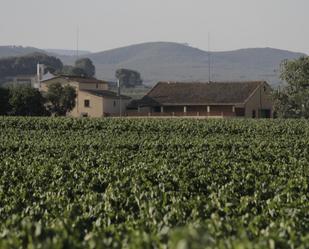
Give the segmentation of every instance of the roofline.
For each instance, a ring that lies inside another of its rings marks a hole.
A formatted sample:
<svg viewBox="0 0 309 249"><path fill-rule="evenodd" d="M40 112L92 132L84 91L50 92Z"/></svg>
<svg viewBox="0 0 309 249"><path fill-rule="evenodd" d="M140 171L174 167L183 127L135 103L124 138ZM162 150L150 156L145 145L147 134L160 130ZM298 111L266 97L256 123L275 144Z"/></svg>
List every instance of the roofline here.
<svg viewBox="0 0 309 249"><path fill-rule="evenodd" d="M156 85L151 88L144 96L147 96L160 84L164 82L157 82Z"/></svg>
<svg viewBox="0 0 309 249"><path fill-rule="evenodd" d="M198 81L194 82L178 81L161 81L157 82L155 86L150 89L150 91L145 94L145 96L149 95L159 84L218 84L227 83L231 84L236 83L259 83L259 84L254 91L256 91L256 90L261 84L265 84L265 83L269 86L271 86L267 83L268 82L264 80L258 81L259 80L254 80L252 81L225 81L207 82L202 82ZM248 100L246 99L244 103ZM251 96L248 97L248 98L249 99Z"/></svg>
<svg viewBox="0 0 309 249"><path fill-rule="evenodd" d="M102 96L99 96L91 93L84 90L80 90L77 92L83 92L91 95L97 98L102 98Z"/></svg>
<svg viewBox="0 0 309 249"><path fill-rule="evenodd" d="M99 96L94 93L97 90L89 90L83 89L78 91L83 92L85 92L89 94L93 95L97 97L109 98L120 99L120 98L123 99L131 99L131 97L125 95L121 95L120 97L116 95L115 97L111 96ZM113 92L109 90L103 90L101 91L106 91L114 93L115 92Z"/></svg>
<svg viewBox="0 0 309 249"><path fill-rule="evenodd" d="M204 102L206 103L178 103L180 104L176 103L164 103L161 105L166 106L187 106L185 105L190 106L190 105L193 106L197 106L206 105L204 106L211 105L218 105L223 106L236 105L240 105L245 103L221 103L223 102L217 103L210 103Z"/></svg>
<svg viewBox="0 0 309 249"><path fill-rule="evenodd" d="M227 83L231 84L235 83L264 83L262 82L268 83L264 80L249 80L237 81L233 80L235 81L210 81L212 82L206 81L173 81L159 81L157 84L161 83L166 84L218 84Z"/></svg>
<svg viewBox="0 0 309 249"><path fill-rule="evenodd" d="M61 76L56 76L50 79L42 80L41 83L45 82L59 78L61 78Z"/></svg>
<svg viewBox="0 0 309 249"><path fill-rule="evenodd" d="M178 81L180 82L174 81L165 81L167 82L161 81L157 82L156 85L143 97L148 96L153 91L161 84L195 84L211 84L215 83L216 84L227 83L231 84L236 83L259 83L257 86L250 95L246 98L244 102L238 103L190 103L183 103L179 104L171 103L163 103L162 105L176 106L195 105L193 106L204 105L222 105L220 106L229 105L246 105L247 103L250 99L256 92L261 86L263 84L267 84L270 88L271 86L265 80L261 80L261 81L256 80L254 81L232 81L204 82L184 82ZM154 106L152 105L137 105L140 106Z"/></svg>
<svg viewBox="0 0 309 249"><path fill-rule="evenodd" d="M131 97L123 95L120 96L122 97L117 96L113 97L114 96L100 96L104 98L117 99L121 99L119 98L124 99L129 99L127 100L131 99Z"/></svg>

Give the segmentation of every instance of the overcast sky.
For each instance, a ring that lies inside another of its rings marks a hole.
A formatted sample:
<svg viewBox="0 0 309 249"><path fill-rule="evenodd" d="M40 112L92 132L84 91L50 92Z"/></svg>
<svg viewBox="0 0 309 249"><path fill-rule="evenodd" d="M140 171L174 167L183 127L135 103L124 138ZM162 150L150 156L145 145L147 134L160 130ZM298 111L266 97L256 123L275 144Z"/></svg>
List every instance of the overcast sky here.
<svg viewBox="0 0 309 249"><path fill-rule="evenodd" d="M208 33L210 33L211 41L211 50L229 50L252 47L271 47L309 53L309 0L0 0L0 45L17 45L32 46L40 48L53 48L76 49L76 41L77 25L80 30L80 49L95 51L101 51L122 46L145 42L158 41L166 41L188 43L192 46L207 50L208 44Z"/></svg>

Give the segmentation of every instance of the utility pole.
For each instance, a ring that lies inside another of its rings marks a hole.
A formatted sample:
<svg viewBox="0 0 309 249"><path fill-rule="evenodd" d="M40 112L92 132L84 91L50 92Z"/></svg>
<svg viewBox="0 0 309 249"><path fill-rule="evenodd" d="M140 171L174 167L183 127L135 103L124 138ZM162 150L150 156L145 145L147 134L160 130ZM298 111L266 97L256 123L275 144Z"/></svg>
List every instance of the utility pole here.
<svg viewBox="0 0 309 249"><path fill-rule="evenodd" d="M117 83L117 85L118 89L117 94L119 98L119 117L123 116L122 115L122 105L121 94L120 81L118 78Z"/></svg>
<svg viewBox="0 0 309 249"><path fill-rule="evenodd" d="M76 54L78 60L79 57L79 26L77 26L76 41Z"/></svg>
<svg viewBox="0 0 309 249"><path fill-rule="evenodd" d="M208 33L208 68L209 80L209 84L211 81L211 59L210 44L210 33Z"/></svg>

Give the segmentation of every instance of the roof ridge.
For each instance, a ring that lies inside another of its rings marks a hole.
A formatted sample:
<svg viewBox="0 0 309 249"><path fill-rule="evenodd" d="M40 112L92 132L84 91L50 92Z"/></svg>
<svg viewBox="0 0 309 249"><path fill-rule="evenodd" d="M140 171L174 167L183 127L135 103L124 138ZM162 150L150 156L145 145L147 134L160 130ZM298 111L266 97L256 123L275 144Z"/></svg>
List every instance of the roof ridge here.
<svg viewBox="0 0 309 249"><path fill-rule="evenodd" d="M108 93L106 94L110 93L114 95L111 97L119 97L116 92L109 90L92 89L82 89L79 91L87 92L91 94L92 94L98 93L96 94L104 93ZM130 98L132 97L125 95L121 95L123 94L119 95L124 98L132 99Z"/></svg>
<svg viewBox="0 0 309 249"><path fill-rule="evenodd" d="M156 89L159 85L160 84L165 83L163 82L159 82L161 81L157 82L157 84L151 89L147 92L143 98L146 96L150 96L148 95L155 90L155 87Z"/></svg>
<svg viewBox="0 0 309 249"><path fill-rule="evenodd" d="M187 81L161 81L156 84L154 88L159 84L216 84L229 83L233 84L234 83L264 83L267 81L263 80L255 80L253 81L215 81L209 82L195 81L191 82Z"/></svg>
<svg viewBox="0 0 309 249"><path fill-rule="evenodd" d="M248 97L259 87L267 81L260 80L262 81L244 81L222 82L213 82L209 83L195 82L165 82L159 81L141 100L147 101L154 100L155 102L163 104L168 103L182 103L184 102L191 103L244 103Z"/></svg>

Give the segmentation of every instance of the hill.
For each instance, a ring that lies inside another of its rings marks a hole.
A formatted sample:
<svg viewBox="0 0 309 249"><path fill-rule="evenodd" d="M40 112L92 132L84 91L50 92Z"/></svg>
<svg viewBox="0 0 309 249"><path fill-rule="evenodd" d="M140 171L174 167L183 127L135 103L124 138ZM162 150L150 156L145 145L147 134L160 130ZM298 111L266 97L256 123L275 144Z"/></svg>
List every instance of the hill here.
<svg viewBox="0 0 309 249"><path fill-rule="evenodd" d="M47 53L43 50L32 47L13 46L0 46L0 58L8 57L12 57L23 56L29 54L38 52L41 53Z"/></svg>
<svg viewBox="0 0 309 249"><path fill-rule="evenodd" d="M56 54L54 55L63 56L76 56L77 51L75 50L58 49L44 49L47 53ZM92 52L88 51L79 50L78 52L80 56L84 56L89 54Z"/></svg>
<svg viewBox="0 0 309 249"><path fill-rule="evenodd" d="M208 52L182 44L167 42L152 42L139 44L96 53L84 54L88 51L82 51L81 56L89 57L95 64L97 73L97 77L109 81L115 81L115 71L120 68L126 68L138 71L140 72L145 84L150 86L159 81L208 81L209 78L208 73L209 57ZM280 63L285 59L294 59L305 55L305 54L270 48L251 48L239 50L222 52L211 52L211 81L218 81L253 80L265 80L274 86L280 84L279 73ZM72 51L62 50L43 50L27 47L2 46L0 49L0 57L15 56L20 56L35 52L44 52L52 56L56 56L62 60L64 64L73 64L76 59Z"/></svg>
<svg viewBox="0 0 309 249"><path fill-rule="evenodd" d="M151 85L161 80L182 81L207 81L209 77L208 74L208 52L178 43L157 42L153 43L145 43L111 50L103 52L90 54L88 57L93 60L96 66L98 77L102 77L108 80L114 80L114 73L119 68L128 68L139 71L143 78L145 83ZM281 61L285 59L293 59L304 55L304 54L269 48L254 48L223 52L211 52L211 76L212 81L255 80L266 80L273 85L280 84L279 75L279 69Z"/></svg>

